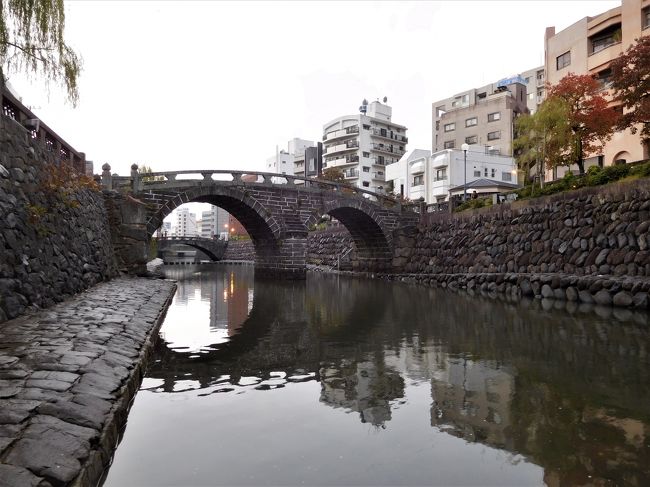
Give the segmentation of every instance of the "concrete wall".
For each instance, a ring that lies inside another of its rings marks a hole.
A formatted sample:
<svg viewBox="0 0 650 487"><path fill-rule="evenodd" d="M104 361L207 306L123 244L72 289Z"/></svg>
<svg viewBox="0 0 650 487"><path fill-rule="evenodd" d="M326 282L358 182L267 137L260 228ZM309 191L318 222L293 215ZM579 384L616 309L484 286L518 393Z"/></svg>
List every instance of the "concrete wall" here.
<svg viewBox="0 0 650 487"><path fill-rule="evenodd" d="M54 163L54 153L45 151L45 147L31 138L29 132L10 119L0 115L0 311L0 323L25 312L29 306L46 307L116 274L107 214L101 192L88 189L83 189L67 196L61 194L58 188L47 185L47 166Z"/></svg>

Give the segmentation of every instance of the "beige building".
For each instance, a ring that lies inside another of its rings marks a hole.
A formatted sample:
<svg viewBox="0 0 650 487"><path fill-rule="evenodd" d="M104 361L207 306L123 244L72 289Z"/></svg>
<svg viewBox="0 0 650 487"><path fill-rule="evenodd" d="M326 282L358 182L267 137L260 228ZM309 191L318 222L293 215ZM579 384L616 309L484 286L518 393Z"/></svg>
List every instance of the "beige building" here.
<svg viewBox="0 0 650 487"><path fill-rule="evenodd" d="M601 81L604 89L608 86L611 75L610 63L627 49L639 37L650 34L650 0L623 0L622 5L592 17L585 17L562 31L556 32L554 27L547 27L545 35L545 66L547 82L552 85L556 84L569 73L594 75ZM644 144L639 135L633 135L628 130L615 133L610 142L597 154L591 154L585 161L585 167L593 165L608 165L641 160L649 157L648 140ZM566 169L553 176L561 177Z"/></svg>
<svg viewBox="0 0 650 487"><path fill-rule="evenodd" d="M433 103L433 152L448 149L460 149L463 143L470 144L472 151L483 150L488 154L510 156L512 152L513 128L515 117L529 112L527 90L525 79L519 75L476 89L472 89L443 100Z"/></svg>

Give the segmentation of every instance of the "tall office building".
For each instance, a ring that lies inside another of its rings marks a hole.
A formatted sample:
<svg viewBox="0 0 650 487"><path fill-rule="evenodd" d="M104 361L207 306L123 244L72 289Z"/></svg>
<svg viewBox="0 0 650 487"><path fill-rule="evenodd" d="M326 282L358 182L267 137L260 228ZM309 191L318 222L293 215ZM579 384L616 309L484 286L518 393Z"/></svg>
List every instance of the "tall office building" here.
<svg viewBox="0 0 650 487"><path fill-rule="evenodd" d="M196 217L195 213L190 213L189 208L179 208L175 210L175 216L172 224L174 236L194 237L198 235Z"/></svg>
<svg viewBox="0 0 650 487"><path fill-rule="evenodd" d="M405 152L408 140L406 136L407 127L392 122L392 107L386 104L387 98L382 101L374 101L369 104L365 99L359 109L360 114L341 116L324 125L323 130L323 170L333 167L338 167L343 170L344 177L350 184L372 191L382 193L386 191L385 166L397 162Z"/></svg>
<svg viewBox="0 0 650 487"><path fill-rule="evenodd" d="M203 211L202 215L200 232L200 236L204 238L211 238L218 237L223 233L228 233L228 225L230 216L228 212L221 208L213 205L211 205L211 209L207 211Z"/></svg>

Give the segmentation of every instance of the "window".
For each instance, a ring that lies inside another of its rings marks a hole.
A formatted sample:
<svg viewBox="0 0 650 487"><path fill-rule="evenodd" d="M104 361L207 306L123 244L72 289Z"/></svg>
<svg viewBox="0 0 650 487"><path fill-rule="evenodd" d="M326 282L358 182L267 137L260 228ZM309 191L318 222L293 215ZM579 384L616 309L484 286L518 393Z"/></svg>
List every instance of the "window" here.
<svg viewBox="0 0 650 487"><path fill-rule="evenodd" d="M530 83L530 79L532 79L530 77L526 77L525 79L525 83L528 84Z"/></svg>
<svg viewBox="0 0 650 487"><path fill-rule="evenodd" d="M491 171L491 178L495 178L496 174L496 169L492 168Z"/></svg>
<svg viewBox="0 0 650 487"><path fill-rule="evenodd" d="M465 143L470 144L477 144L478 142L478 138L475 134L474 136L469 136L465 138Z"/></svg>
<svg viewBox="0 0 650 487"><path fill-rule="evenodd" d="M533 100L535 97L535 93L533 92L529 93L528 92L527 96L529 100Z"/></svg>
<svg viewBox="0 0 650 487"><path fill-rule="evenodd" d="M362 166L362 168L363 172L367 172L366 173L370 171L370 167L364 166Z"/></svg>
<svg viewBox="0 0 650 487"><path fill-rule="evenodd" d="M559 70L571 64L571 55L570 51L567 52L557 57L556 62L556 69Z"/></svg>
<svg viewBox="0 0 650 487"><path fill-rule="evenodd" d="M487 135L487 139L490 140L495 140L500 139L501 134L500 131L495 131L493 132L489 132Z"/></svg>
<svg viewBox="0 0 650 487"><path fill-rule="evenodd" d="M508 182L512 181L512 174L509 172L502 172L502 180Z"/></svg>
<svg viewBox="0 0 650 487"><path fill-rule="evenodd" d="M455 147L455 141L453 140L449 141L445 141L444 144L444 149L451 149Z"/></svg>
<svg viewBox="0 0 650 487"><path fill-rule="evenodd" d="M487 93L485 92L480 92L482 93L478 93L477 96L478 99L483 99L487 97Z"/></svg>
<svg viewBox="0 0 650 487"><path fill-rule="evenodd" d="M362 152L362 156L367 158L370 157L370 153L368 152Z"/></svg>
<svg viewBox="0 0 650 487"><path fill-rule="evenodd" d="M363 124L363 129L366 130L370 130L371 127L369 126L371 125Z"/></svg>
<svg viewBox="0 0 650 487"><path fill-rule="evenodd" d="M466 127L469 127L474 126L478 124L478 118L476 117L471 117L473 118L466 119L465 124Z"/></svg>
<svg viewBox="0 0 650 487"><path fill-rule="evenodd" d="M594 54L603 50L614 44L621 42L621 24L615 24L594 35L590 38L591 44L591 53Z"/></svg>
<svg viewBox="0 0 650 487"><path fill-rule="evenodd" d="M490 122L497 121L501 119L500 114L500 112L493 112L495 113L490 113L487 118L489 123Z"/></svg>
<svg viewBox="0 0 650 487"><path fill-rule="evenodd" d="M644 29L650 27L650 7L648 7L642 10L642 28Z"/></svg>
<svg viewBox="0 0 650 487"><path fill-rule="evenodd" d="M422 175L416 175L418 176L414 176L412 186L419 186L424 184L424 176Z"/></svg>
<svg viewBox="0 0 650 487"><path fill-rule="evenodd" d="M370 183L367 181L363 181L362 183L363 187L369 187Z"/></svg>
<svg viewBox="0 0 650 487"><path fill-rule="evenodd" d="M488 177L488 168L486 168L488 167L484 168L484 176L487 177Z"/></svg>
<svg viewBox="0 0 650 487"><path fill-rule="evenodd" d="M445 168L441 168L436 170L435 179L435 181L447 180L447 175L446 173L447 169Z"/></svg>
<svg viewBox="0 0 650 487"><path fill-rule="evenodd" d="M474 177L480 177L481 175L481 174L480 170L474 170Z"/></svg>
<svg viewBox="0 0 650 487"><path fill-rule="evenodd" d="M607 68L597 73L596 79L600 84L602 89L603 88L604 89L609 87L611 83L612 72L611 68Z"/></svg>
<svg viewBox="0 0 650 487"><path fill-rule="evenodd" d="M445 113L445 106L444 105L436 107L436 117L439 118Z"/></svg>
<svg viewBox="0 0 650 487"><path fill-rule="evenodd" d="M455 123L444 124L444 130L445 132L449 132L455 130Z"/></svg>

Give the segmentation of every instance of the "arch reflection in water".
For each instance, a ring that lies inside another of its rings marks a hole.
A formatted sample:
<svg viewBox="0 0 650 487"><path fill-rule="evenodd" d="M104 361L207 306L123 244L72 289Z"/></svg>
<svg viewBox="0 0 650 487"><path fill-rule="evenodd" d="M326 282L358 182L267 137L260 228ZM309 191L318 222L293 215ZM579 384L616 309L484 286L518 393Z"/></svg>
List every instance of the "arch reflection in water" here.
<svg viewBox="0 0 650 487"><path fill-rule="evenodd" d="M237 437L249 447L238 454L257 459L242 466L241 473L225 476L222 483L241 483L250 468L265 476L269 483L384 483L397 471L401 484L650 485L650 382L648 315L597 309L600 315L578 307L559 310L537 300L512 304L438 290L311 274L306 283L255 281L243 268L235 270L235 294L254 288L251 314L227 340L205 348L202 354L179 353L160 343L144 384L153 385L152 391L183 393L184 409L210 404L209 417L220 425L214 432L228 444L213 443L227 467L236 473ZM256 445L264 443L264 434L285 438L293 444L279 446L273 464L291 463L287 457L314 446L310 440L315 435L337 453L337 467L348 474L339 477L320 468L318 477L282 476L262 461L268 452L248 451L253 437L245 439L243 424L251 424ZM379 434L359 439L357 426L369 427ZM277 430L257 412L272 411ZM233 269L221 266L214 276L218 282ZM544 472L538 476L524 464L537 464ZM472 445L483 445L482 456L476 457ZM249 284L237 288L238 278ZM237 411L248 411L250 415L242 418ZM445 452L457 452L455 457L445 457Z"/></svg>

